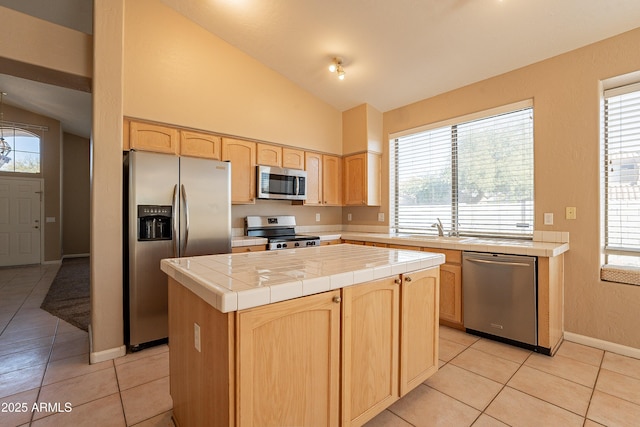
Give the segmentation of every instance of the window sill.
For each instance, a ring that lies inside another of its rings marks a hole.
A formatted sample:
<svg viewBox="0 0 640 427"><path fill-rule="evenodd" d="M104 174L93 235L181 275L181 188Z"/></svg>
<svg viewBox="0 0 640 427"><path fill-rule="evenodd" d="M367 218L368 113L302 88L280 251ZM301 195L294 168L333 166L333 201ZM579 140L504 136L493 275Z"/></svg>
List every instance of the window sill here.
<svg viewBox="0 0 640 427"><path fill-rule="evenodd" d="M601 267L600 276L601 280L609 282L614 282L635 285L640 285L640 268L636 267L619 266L611 265L605 265Z"/></svg>

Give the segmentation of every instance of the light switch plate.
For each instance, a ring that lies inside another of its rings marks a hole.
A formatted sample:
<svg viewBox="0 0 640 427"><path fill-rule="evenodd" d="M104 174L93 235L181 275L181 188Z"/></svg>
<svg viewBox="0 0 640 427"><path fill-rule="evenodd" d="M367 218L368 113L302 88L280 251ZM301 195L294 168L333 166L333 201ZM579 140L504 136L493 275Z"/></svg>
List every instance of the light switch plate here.
<svg viewBox="0 0 640 427"><path fill-rule="evenodd" d="M553 213L544 213L544 225L553 225L554 217Z"/></svg>
<svg viewBox="0 0 640 427"><path fill-rule="evenodd" d="M575 220L577 217L577 212L576 207L566 207L566 219L569 220Z"/></svg>
<svg viewBox="0 0 640 427"><path fill-rule="evenodd" d="M196 323L194 323L194 343L195 349L199 352L201 352L201 339L200 326Z"/></svg>
<svg viewBox="0 0 640 427"><path fill-rule="evenodd" d="M320 220L320 213L316 213L315 218L316 222L319 222Z"/></svg>
<svg viewBox="0 0 640 427"><path fill-rule="evenodd" d="M378 221L380 222L384 222L384 212L379 212L378 215Z"/></svg>
<svg viewBox="0 0 640 427"><path fill-rule="evenodd" d="M347 218L348 221L352 221L352 214L350 213L348 213Z"/></svg>

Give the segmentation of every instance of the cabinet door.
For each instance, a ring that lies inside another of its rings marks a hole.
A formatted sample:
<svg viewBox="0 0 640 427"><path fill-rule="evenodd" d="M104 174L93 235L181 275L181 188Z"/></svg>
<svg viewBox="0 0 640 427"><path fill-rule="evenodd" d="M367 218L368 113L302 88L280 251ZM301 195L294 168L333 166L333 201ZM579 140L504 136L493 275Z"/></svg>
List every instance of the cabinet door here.
<svg viewBox="0 0 640 427"><path fill-rule="evenodd" d="M344 158L344 205L380 206L380 155L373 153L362 153Z"/></svg>
<svg viewBox="0 0 640 427"><path fill-rule="evenodd" d="M282 147L259 143L257 145L257 164L262 165L269 166L282 167Z"/></svg>
<svg viewBox="0 0 640 427"><path fill-rule="evenodd" d="M339 409L340 307L339 291L333 291L238 312L237 317L237 374L237 412L238 426L338 426Z"/></svg>
<svg viewBox="0 0 640 427"><path fill-rule="evenodd" d="M214 135L204 133L189 131L180 131L180 155L218 160L221 160L221 138Z"/></svg>
<svg viewBox="0 0 640 427"><path fill-rule="evenodd" d="M342 426L362 425L398 399L399 321L399 301L400 289L392 277L360 285L343 288L343 296L342 379L343 383L342 398Z"/></svg>
<svg viewBox="0 0 640 427"><path fill-rule="evenodd" d="M341 206L342 202L342 163L340 157L336 156L322 155L323 175L323 206Z"/></svg>
<svg viewBox="0 0 640 427"><path fill-rule="evenodd" d="M131 149L163 153L178 154L179 138L177 129L166 126L134 121L130 121L129 130L130 128L129 143Z"/></svg>
<svg viewBox="0 0 640 427"><path fill-rule="evenodd" d="M317 153L309 152L305 152L305 170L307 173L307 198L304 202L305 205L322 205L322 161L322 155Z"/></svg>
<svg viewBox="0 0 640 427"><path fill-rule="evenodd" d="M462 286L461 281L462 269L460 265L446 263L440 266L440 302L439 306L440 312L440 319L459 325L463 325L462 312Z"/></svg>
<svg viewBox="0 0 640 427"><path fill-rule="evenodd" d="M438 345L439 327L438 323L439 285L439 269L438 267L402 275L402 282L401 303L402 309L400 329L401 338L400 343L401 365L400 378L400 395L403 396L428 378L438 370Z"/></svg>
<svg viewBox="0 0 640 427"><path fill-rule="evenodd" d="M248 141L222 138L222 161L231 161L232 169L232 204L250 204L255 203L256 187L256 143Z"/></svg>
<svg viewBox="0 0 640 427"><path fill-rule="evenodd" d="M254 252L265 251L266 249L266 245L252 245L250 246L246 246L232 247L231 253L239 253Z"/></svg>
<svg viewBox="0 0 640 427"><path fill-rule="evenodd" d="M302 150L293 149L284 147L282 149L282 167L287 168L298 169L302 170L305 169L305 152Z"/></svg>

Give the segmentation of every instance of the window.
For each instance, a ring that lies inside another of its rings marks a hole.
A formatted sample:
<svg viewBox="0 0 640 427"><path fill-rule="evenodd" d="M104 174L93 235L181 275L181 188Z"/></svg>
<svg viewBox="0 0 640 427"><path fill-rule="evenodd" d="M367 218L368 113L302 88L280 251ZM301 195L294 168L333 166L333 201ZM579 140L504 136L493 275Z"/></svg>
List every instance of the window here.
<svg viewBox="0 0 640 427"><path fill-rule="evenodd" d="M435 223L440 219L446 234L455 235L530 238L533 234L534 205L533 194L533 111L532 102L528 101L445 123L392 135L392 187L394 191L394 228L401 233L436 233Z"/></svg>
<svg viewBox="0 0 640 427"><path fill-rule="evenodd" d="M640 267L640 83L604 91L602 152L601 153L602 163L603 246L604 264L632 267ZM625 280L614 280L622 282L631 283Z"/></svg>
<svg viewBox="0 0 640 427"><path fill-rule="evenodd" d="M0 149L0 172L40 173L40 155L41 149L39 136L26 130L14 127L0 127L0 134L2 138Z"/></svg>

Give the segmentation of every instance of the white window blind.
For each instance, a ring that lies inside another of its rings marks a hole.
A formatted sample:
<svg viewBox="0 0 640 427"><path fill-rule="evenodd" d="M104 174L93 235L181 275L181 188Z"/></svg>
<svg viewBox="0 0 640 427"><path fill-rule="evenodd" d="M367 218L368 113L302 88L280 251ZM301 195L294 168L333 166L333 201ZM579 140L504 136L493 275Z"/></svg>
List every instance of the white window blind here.
<svg viewBox="0 0 640 427"><path fill-rule="evenodd" d="M640 267L640 119L640 84L636 84L604 91L604 133L602 141L602 156L603 198L604 206L603 219L605 264Z"/></svg>
<svg viewBox="0 0 640 427"><path fill-rule="evenodd" d="M533 235L534 204L533 196L533 107L527 107L489 116L438 127L400 136L392 140L394 155L394 224L397 232L434 234L438 231L433 225L440 218L446 232L453 235L512 237L528 237Z"/></svg>

